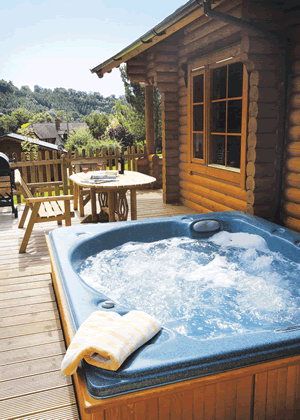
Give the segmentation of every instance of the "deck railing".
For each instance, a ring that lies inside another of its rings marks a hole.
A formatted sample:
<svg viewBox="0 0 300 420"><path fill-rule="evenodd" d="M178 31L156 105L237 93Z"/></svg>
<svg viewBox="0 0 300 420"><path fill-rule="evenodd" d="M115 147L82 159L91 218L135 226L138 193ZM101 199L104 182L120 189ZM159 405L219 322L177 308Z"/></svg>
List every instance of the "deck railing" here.
<svg viewBox="0 0 300 420"><path fill-rule="evenodd" d="M59 195L63 191L64 194L71 193L73 189L68 180L69 177L72 173L80 171L82 166L88 166L90 170L97 170L97 163L101 161L106 163L106 168L110 170L115 167L120 156L122 155L125 161L126 169L130 171L137 170L137 158L143 158L147 157L146 146L130 147L125 148L110 148L96 149L94 153L92 149L87 150L83 149L80 157L77 149L74 153L70 151L59 156L57 152L50 153L46 151L43 160L42 152L38 152L36 157L32 152L29 156L24 153L21 154L21 160L11 163L11 168L18 168L21 172L23 179L29 186L34 194L46 194L44 193ZM20 203L20 197L17 191L17 199Z"/></svg>

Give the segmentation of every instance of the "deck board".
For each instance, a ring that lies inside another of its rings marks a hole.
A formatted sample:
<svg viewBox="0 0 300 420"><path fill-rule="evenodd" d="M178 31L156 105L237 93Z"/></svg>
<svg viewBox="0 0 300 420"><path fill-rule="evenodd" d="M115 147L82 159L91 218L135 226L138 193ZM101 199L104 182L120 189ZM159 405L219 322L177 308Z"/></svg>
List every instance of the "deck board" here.
<svg viewBox="0 0 300 420"><path fill-rule="evenodd" d="M0 420L24 419L29 420L79 420L79 417L73 385L70 377L65 377L59 370L65 351L65 344L52 283L50 261L45 240L45 234L58 227L56 222L35 224L25 255L18 252L25 230L17 228L24 207L18 204L19 219L12 218L10 207L0 209L0 376ZM165 205L162 200L162 191L144 191L137 194L137 207L138 219L142 219L190 214L195 214L194 210L181 205ZM80 224L81 219L77 210L72 221L72 225Z"/></svg>

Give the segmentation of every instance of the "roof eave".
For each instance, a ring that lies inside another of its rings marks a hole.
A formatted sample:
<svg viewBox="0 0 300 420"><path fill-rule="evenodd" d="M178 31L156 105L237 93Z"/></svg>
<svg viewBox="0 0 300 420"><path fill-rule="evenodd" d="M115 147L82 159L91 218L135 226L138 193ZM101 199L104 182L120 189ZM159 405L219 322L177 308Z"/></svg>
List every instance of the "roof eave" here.
<svg viewBox="0 0 300 420"><path fill-rule="evenodd" d="M188 23L187 18L194 12L198 11L199 16L203 14L203 10L198 7L203 5L203 0L190 0L149 31L128 46L112 57L91 70L92 73L96 73L101 79L105 73L109 73L114 68L118 67L125 62L151 47L162 40L183 27Z"/></svg>

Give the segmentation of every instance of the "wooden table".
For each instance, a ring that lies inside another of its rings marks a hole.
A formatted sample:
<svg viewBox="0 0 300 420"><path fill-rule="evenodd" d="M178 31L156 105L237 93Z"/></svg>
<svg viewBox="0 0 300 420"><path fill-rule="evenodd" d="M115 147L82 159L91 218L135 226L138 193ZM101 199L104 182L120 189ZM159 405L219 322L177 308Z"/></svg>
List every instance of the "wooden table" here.
<svg viewBox="0 0 300 420"><path fill-rule="evenodd" d="M108 221L110 222L127 220L128 214L128 205L126 193L129 189L130 193L131 220L137 220L136 191L154 183L156 178L137 172L131 171L124 171L123 175L118 174L116 179L111 179L103 180L99 183L95 180L90 179L94 175L100 175L102 171L93 171L86 173L81 172L70 176L70 180L74 183L75 188L74 195L79 198L79 203L81 202L80 195L83 189L89 189L91 204L91 213L84 218L81 223L105 221L108 214ZM97 193L100 206L100 213L97 213L96 196ZM117 172L115 171L105 171L109 174Z"/></svg>

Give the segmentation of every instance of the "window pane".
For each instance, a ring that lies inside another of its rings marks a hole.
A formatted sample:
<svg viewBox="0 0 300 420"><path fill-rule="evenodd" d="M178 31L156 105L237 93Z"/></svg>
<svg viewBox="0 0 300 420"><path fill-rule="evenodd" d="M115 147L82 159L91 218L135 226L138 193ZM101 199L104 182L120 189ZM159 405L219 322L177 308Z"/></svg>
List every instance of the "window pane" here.
<svg viewBox="0 0 300 420"><path fill-rule="evenodd" d="M228 119L227 132L230 133L241 133L242 110L242 100L232 100L228 101Z"/></svg>
<svg viewBox="0 0 300 420"><path fill-rule="evenodd" d="M193 131L203 131L203 105L194 105L193 108Z"/></svg>
<svg viewBox="0 0 300 420"><path fill-rule="evenodd" d="M218 102L212 104L212 132L220 132L225 133L226 121L226 102Z"/></svg>
<svg viewBox="0 0 300 420"><path fill-rule="evenodd" d="M236 168L240 168L241 145L241 137L239 136L228 136L227 139L227 147L228 151L227 156L227 166L235 167Z"/></svg>
<svg viewBox="0 0 300 420"><path fill-rule="evenodd" d="M211 163L213 163L221 165L225 165L225 136L217 135L212 135L211 138Z"/></svg>
<svg viewBox="0 0 300 420"><path fill-rule="evenodd" d="M195 76L193 79L193 103L196 103L203 102L203 84L204 78L202 73L201 75Z"/></svg>
<svg viewBox="0 0 300 420"><path fill-rule="evenodd" d="M242 97L243 79L243 64L241 63L236 63L229 65L228 76L228 96L229 98L236 97Z"/></svg>
<svg viewBox="0 0 300 420"><path fill-rule="evenodd" d="M201 133L194 133L193 136L193 156L194 158L203 159L203 134Z"/></svg>
<svg viewBox="0 0 300 420"><path fill-rule="evenodd" d="M226 67L221 67L213 70L213 100L226 98L226 83L227 67L225 66Z"/></svg>

